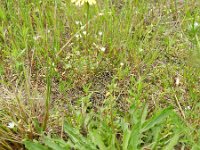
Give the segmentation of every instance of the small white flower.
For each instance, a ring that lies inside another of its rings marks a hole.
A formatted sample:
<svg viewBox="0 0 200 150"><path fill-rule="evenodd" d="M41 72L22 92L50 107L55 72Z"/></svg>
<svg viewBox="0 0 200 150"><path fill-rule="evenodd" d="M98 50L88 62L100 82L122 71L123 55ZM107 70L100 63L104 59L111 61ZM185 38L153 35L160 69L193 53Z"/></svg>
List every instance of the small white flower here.
<svg viewBox="0 0 200 150"><path fill-rule="evenodd" d="M101 32L102 31L98 32L99 36L102 36L104 34Z"/></svg>
<svg viewBox="0 0 200 150"><path fill-rule="evenodd" d="M47 30L47 33L50 33L50 30Z"/></svg>
<svg viewBox="0 0 200 150"><path fill-rule="evenodd" d="M36 41L42 36L37 35L32 38Z"/></svg>
<svg viewBox="0 0 200 150"><path fill-rule="evenodd" d="M100 50L103 52L105 52L106 48L105 47L101 47Z"/></svg>
<svg viewBox="0 0 200 150"><path fill-rule="evenodd" d="M75 21L75 24L78 25L80 24L80 21Z"/></svg>
<svg viewBox="0 0 200 150"><path fill-rule="evenodd" d="M180 85L180 78L179 77L175 77L175 85L178 86Z"/></svg>
<svg viewBox="0 0 200 150"><path fill-rule="evenodd" d="M83 31L83 34L86 35L88 33L85 31Z"/></svg>
<svg viewBox="0 0 200 150"><path fill-rule="evenodd" d="M145 51L141 48L139 48L139 52L142 52Z"/></svg>
<svg viewBox="0 0 200 150"><path fill-rule="evenodd" d="M14 128L15 124L14 122L9 122L7 127L11 129Z"/></svg>
<svg viewBox="0 0 200 150"><path fill-rule="evenodd" d="M121 61L120 66L124 66L124 62L123 64Z"/></svg>
<svg viewBox="0 0 200 150"><path fill-rule="evenodd" d="M194 28L197 28L199 25L197 22L194 22Z"/></svg>
<svg viewBox="0 0 200 150"><path fill-rule="evenodd" d="M78 38L79 38L79 34L75 34L75 37Z"/></svg>
<svg viewBox="0 0 200 150"><path fill-rule="evenodd" d="M100 13L97 15L102 16L104 15L104 13Z"/></svg>
<svg viewBox="0 0 200 150"><path fill-rule="evenodd" d="M188 106L184 109L187 110L191 110L191 108L192 107Z"/></svg>
<svg viewBox="0 0 200 150"><path fill-rule="evenodd" d="M75 34L75 36L78 40L78 38L82 38L82 35L80 34Z"/></svg>
<svg viewBox="0 0 200 150"><path fill-rule="evenodd" d="M85 27L86 26L81 26L81 30L83 30Z"/></svg>
<svg viewBox="0 0 200 150"><path fill-rule="evenodd" d="M69 44L69 47L73 46L75 44L73 42Z"/></svg>

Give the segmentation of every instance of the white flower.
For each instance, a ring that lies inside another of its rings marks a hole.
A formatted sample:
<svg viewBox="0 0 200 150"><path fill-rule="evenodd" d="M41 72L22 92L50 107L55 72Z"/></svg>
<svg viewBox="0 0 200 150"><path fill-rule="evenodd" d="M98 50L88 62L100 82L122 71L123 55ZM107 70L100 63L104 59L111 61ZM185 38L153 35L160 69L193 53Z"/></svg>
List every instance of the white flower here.
<svg viewBox="0 0 200 150"><path fill-rule="evenodd" d="M78 6L81 6L85 4L83 3L88 3L90 5L95 5L96 4L96 0L71 0L71 2Z"/></svg>
<svg viewBox="0 0 200 150"><path fill-rule="evenodd" d="M124 66L124 62L123 64L121 61L120 66Z"/></svg>
<svg viewBox="0 0 200 150"><path fill-rule="evenodd" d="M191 110L191 108L192 107L188 106L184 109L187 110Z"/></svg>
<svg viewBox="0 0 200 150"><path fill-rule="evenodd" d="M85 31L83 31L83 34L86 35L88 33Z"/></svg>
<svg viewBox="0 0 200 150"><path fill-rule="evenodd" d="M81 26L81 30L83 30L85 27L86 26Z"/></svg>
<svg viewBox="0 0 200 150"><path fill-rule="evenodd" d="M194 22L194 28L197 28L199 25L197 22Z"/></svg>
<svg viewBox="0 0 200 150"><path fill-rule="evenodd" d="M32 38L36 41L42 36L37 35Z"/></svg>
<svg viewBox="0 0 200 150"><path fill-rule="evenodd" d="M9 122L7 127L12 129L13 127L14 129L15 123L14 122Z"/></svg>
<svg viewBox="0 0 200 150"><path fill-rule="evenodd" d="M78 40L78 38L82 38L82 35L80 34L75 34L75 36Z"/></svg>
<svg viewBox="0 0 200 150"><path fill-rule="evenodd" d="M104 15L104 13L100 13L97 15L102 16Z"/></svg>
<svg viewBox="0 0 200 150"><path fill-rule="evenodd" d="M82 22L77 20L75 22L76 25L82 25Z"/></svg>
<svg viewBox="0 0 200 150"><path fill-rule="evenodd" d="M100 50L103 52L105 52L106 48L105 47L101 47Z"/></svg>
<svg viewBox="0 0 200 150"><path fill-rule="evenodd" d="M103 34L101 31L97 33L100 35L101 37Z"/></svg>
<svg viewBox="0 0 200 150"><path fill-rule="evenodd" d="M79 38L79 34L75 34L75 37L78 38Z"/></svg>
<svg viewBox="0 0 200 150"><path fill-rule="evenodd" d="M139 48L139 52L142 52L145 51L141 48Z"/></svg>
<svg viewBox="0 0 200 150"><path fill-rule="evenodd" d="M175 85L178 86L180 85L180 78L179 77L175 77Z"/></svg>
<svg viewBox="0 0 200 150"><path fill-rule="evenodd" d="M75 21L75 24L78 25L79 25L80 22L79 21Z"/></svg>

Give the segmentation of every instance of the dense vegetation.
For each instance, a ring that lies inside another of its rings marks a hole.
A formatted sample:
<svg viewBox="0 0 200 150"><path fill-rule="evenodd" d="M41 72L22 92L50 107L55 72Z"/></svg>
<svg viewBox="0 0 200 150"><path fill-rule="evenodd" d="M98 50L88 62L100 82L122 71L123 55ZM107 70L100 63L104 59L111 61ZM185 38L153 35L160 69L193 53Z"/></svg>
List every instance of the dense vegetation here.
<svg viewBox="0 0 200 150"><path fill-rule="evenodd" d="M69 0L5 0L0 2L0 117L0 149L10 150L15 149L44 150L48 149L57 150L69 149L92 150L98 149L105 150L167 149L180 149L184 150L191 149L196 150L200 149L200 39L200 1L194 0L100 0L92 5L86 3L81 6L77 6Z"/></svg>

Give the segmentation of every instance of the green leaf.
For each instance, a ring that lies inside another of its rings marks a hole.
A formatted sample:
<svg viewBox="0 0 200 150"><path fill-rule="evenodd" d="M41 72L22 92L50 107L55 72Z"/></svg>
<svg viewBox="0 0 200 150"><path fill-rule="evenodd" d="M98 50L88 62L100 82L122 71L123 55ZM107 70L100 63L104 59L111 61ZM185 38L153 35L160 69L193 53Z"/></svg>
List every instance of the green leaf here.
<svg viewBox="0 0 200 150"><path fill-rule="evenodd" d="M62 147L52 139L51 139L47 137L44 139L44 141L45 145L52 149L53 150L62 150L65 148L63 147ZM65 149L66 150L67 150L66 146ZM68 147L68 149L69 149L69 148Z"/></svg>
<svg viewBox="0 0 200 150"><path fill-rule="evenodd" d="M67 142L62 139L54 139L54 143L55 142L61 146L62 147L66 149L70 148L71 146L72 148L72 144L71 141L67 141Z"/></svg>
<svg viewBox="0 0 200 150"><path fill-rule="evenodd" d="M122 149L124 150L128 150L129 140L131 136L131 131L128 129L126 129L123 133L123 140Z"/></svg>
<svg viewBox="0 0 200 150"><path fill-rule="evenodd" d="M195 146L194 144L191 150L200 150L200 145L195 144Z"/></svg>
<svg viewBox="0 0 200 150"><path fill-rule="evenodd" d="M88 139L87 139L80 134L79 130L72 127L66 122L65 122L64 126L64 130L68 135L73 143L74 143L75 147L81 147L83 149L88 150L92 149L96 149L96 146Z"/></svg>
<svg viewBox="0 0 200 150"><path fill-rule="evenodd" d="M3 22L6 18L5 10L2 10L2 8L0 8L0 20L2 21L3 19Z"/></svg>
<svg viewBox="0 0 200 150"><path fill-rule="evenodd" d="M153 139L152 144L153 142L152 146L152 149L156 149L156 147L158 143L160 138L160 134L161 132L162 126L158 126L154 127L154 130L152 131Z"/></svg>
<svg viewBox="0 0 200 150"><path fill-rule="evenodd" d="M169 107L163 110L159 113L155 115L147 121L145 122L142 128L142 132L144 132L155 126L155 125L160 123L173 112L171 107Z"/></svg>
<svg viewBox="0 0 200 150"><path fill-rule="evenodd" d="M131 136L129 142L128 150L130 149L133 150L137 150L138 149L138 145L142 142L140 142L141 132L141 125L139 121L136 125L134 125L131 131Z"/></svg>
<svg viewBox="0 0 200 150"><path fill-rule="evenodd" d="M49 150L46 146L42 145L42 144L31 141L25 141L23 142L25 146L28 150Z"/></svg>
<svg viewBox="0 0 200 150"><path fill-rule="evenodd" d="M33 121L34 127L38 133L41 133L42 131L42 126L41 128L39 122L37 118L34 118Z"/></svg>
<svg viewBox="0 0 200 150"><path fill-rule="evenodd" d="M115 144L116 142L116 135L114 134L113 133L111 139L110 148L111 150L115 150L116 148Z"/></svg>
<svg viewBox="0 0 200 150"><path fill-rule="evenodd" d="M149 105L145 104L141 118L141 124L143 124L144 123L148 113L148 106Z"/></svg>
<svg viewBox="0 0 200 150"><path fill-rule="evenodd" d="M101 136L98 134L96 130L92 131L91 130L90 135L92 140L94 144L98 145L99 148L103 150L107 149L106 148L106 147Z"/></svg>
<svg viewBox="0 0 200 150"><path fill-rule="evenodd" d="M171 139L167 146L163 149L166 150L173 150L174 146L176 146L177 142L178 143L180 135L179 134L175 134Z"/></svg>

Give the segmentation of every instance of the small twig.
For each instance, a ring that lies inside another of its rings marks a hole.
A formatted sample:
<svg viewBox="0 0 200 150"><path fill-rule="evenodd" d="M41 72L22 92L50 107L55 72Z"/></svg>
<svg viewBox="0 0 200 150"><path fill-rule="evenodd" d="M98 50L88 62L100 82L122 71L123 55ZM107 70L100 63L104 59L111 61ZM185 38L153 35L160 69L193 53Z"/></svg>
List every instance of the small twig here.
<svg viewBox="0 0 200 150"><path fill-rule="evenodd" d="M64 126L64 113L62 116L62 121L61 134L61 138L63 138Z"/></svg>
<svg viewBox="0 0 200 150"><path fill-rule="evenodd" d="M175 94L175 99L181 113L184 119L186 118L185 115L185 114L182 108L176 95Z"/></svg>

